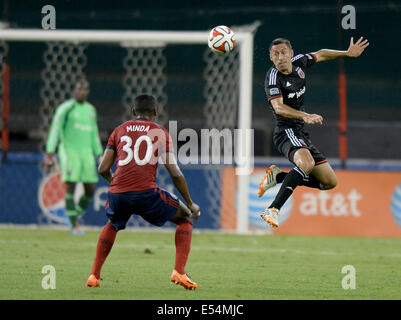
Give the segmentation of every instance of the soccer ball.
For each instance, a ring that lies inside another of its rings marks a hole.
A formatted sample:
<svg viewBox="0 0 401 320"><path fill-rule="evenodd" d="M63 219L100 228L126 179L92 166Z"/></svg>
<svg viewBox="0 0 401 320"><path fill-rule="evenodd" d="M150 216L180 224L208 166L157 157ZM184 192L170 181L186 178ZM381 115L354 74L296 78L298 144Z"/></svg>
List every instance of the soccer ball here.
<svg viewBox="0 0 401 320"><path fill-rule="evenodd" d="M208 43L209 48L214 52L218 54L227 54L231 52L234 48L236 44L234 32L227 26L221 25L222 26L217 26L212 29L209 34Z"/></svg>

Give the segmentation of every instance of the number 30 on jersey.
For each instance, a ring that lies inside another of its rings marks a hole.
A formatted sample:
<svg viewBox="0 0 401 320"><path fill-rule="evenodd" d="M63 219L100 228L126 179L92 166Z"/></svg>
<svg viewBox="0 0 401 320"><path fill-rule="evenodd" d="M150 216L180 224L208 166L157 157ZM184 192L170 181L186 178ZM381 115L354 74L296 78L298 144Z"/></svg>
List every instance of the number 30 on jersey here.
<svg viewBox="0 0 401 320"><path fill-rule="evenodd" d="M143 165L148 164L151 159L152 154L153 150L153 145L151 140L152 139L145 135L140 136L136 141L133 148L131 148L133 140L130 136L125 135L120 138L120 142L126 142L122 149L127 154L126 158L118 161L118 166L124 166L130 163L133 159L139 165ZM146 151L145 157L142 159L139 158L139 149L142 142L145 142L147 146Z"/></svg>

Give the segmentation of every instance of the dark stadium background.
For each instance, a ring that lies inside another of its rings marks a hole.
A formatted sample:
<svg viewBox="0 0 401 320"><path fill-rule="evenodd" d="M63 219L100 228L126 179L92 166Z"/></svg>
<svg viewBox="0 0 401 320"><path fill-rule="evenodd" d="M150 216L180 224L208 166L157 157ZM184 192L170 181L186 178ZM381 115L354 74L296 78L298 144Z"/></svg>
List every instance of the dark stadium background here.
<svg viewBox="0 0 401 320"><path fill-rule="evenodd" d="M240 25L260 21L261 25L256 31L254 53L253 120L252 125L255 130L255 156L279 156L271 143L272 115L267 106L263 87L265 74L271 64L267 54L269 42L275 37L285 37L291 40L295 54L318 50L322 48L347 49L350 36L369 38L370 45L359 59L345 59L345 70L347 77L348 131L348 158L387 159L401 159L401 78L399 68L401 43L401 3L396 1L354 1L350 4L356 7L356 30L343 30L343 41L339 47L337 1L223 1L9 1L8 20L12 28L41 28L41 7L47 4L55 5L57 29L120 29L143 30L207 30L216 25ZM9 43L9 60L11 68L10 91L10 151L38 151L38 141L33 133L41 121L38 112L41 102L39 94L41 86L40 71L43 67L42 60L34 58L44 49L44 43L31 44L32 51L23 50L24 43ZM121 63L123 52L116 47L93 45L87 50L88 62L85 71L91 84L91 94L89 100L97 107L99 123L103 144L110 132L120 121L122 87L119 80L124 72ZM306 110L323 115L326 123L321 127L313 125L309 128L314 141L328 157L338 158L338 61L331 61L314 66L307 74L308 84L306 98ZM168 82L166 90L168 97L167 109L170 119L177 119L183 127L193 127L186 114L200 115L203 102L198 99L205 83L194 83L183 90L179 82L190 73L201 73L203 66L202 54L204 49L197 46L184 51L177 47L166 47Z"/></svg>

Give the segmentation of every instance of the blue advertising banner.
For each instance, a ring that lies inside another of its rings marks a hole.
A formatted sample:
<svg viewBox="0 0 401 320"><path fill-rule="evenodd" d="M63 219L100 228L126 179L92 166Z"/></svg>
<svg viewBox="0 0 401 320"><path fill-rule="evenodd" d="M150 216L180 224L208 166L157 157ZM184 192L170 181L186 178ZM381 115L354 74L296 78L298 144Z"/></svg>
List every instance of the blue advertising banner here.
<svg viewBox="0 0 401 320"><path fill-rule="evenodd" d="M65 204L64 200L65 186L62 182L60 172L55 172L45 175L42 169L42 155L33 153L9 154L7 162L3 163L0 170L0 223L9 224L43 224L66 225L70 224L65 212ZM193 201L201 206L201 218L195 222L195 228L212 229L220 229L220 170L215 168L204 169L195 167L181 167L182 171L186 178ZM107 200L108 184L100 176L94 197L88 209L80 219L82 226L103 226L107 221L104 209ZM182 199L174 187L170 178L163 166L159 166L158 179L158 185ZM140 217L133 215L126 227L154 227ZM83 185L78 183L75 195L76 203L83 192ZM173 223L167 222L164 227L175 227Z"/></svg>

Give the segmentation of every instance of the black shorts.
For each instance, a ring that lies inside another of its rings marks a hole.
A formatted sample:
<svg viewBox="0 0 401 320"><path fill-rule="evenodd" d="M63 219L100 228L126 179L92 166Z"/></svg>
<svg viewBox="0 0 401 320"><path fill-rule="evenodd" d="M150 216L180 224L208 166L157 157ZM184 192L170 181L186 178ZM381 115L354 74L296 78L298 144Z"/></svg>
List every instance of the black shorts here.
<svg viewBox="0 0 401 320"><path fill-rule="evenodd" d="M309 138L309 134L304 130L298 130L293 128L275 127L273 135L273 140L274 144L280 153L281 153L286 157L294 164L293 157L296 151L300 148L307 148L310 152L315 162L315 165L318 165L327 162L326 158L312 143Z"/></svg>

